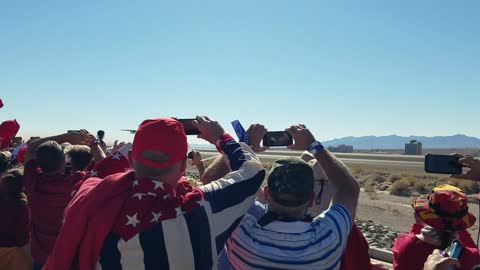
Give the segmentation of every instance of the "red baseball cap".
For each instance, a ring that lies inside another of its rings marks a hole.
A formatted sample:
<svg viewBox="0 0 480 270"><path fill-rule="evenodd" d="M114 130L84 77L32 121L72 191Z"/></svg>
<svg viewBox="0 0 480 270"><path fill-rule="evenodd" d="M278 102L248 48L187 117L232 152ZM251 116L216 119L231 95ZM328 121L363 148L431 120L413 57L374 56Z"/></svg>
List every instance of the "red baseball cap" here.
<svg viewBox="0 0 480 270"><path fill-rule="evenodd" d="M157 119L149 119L142 122L135 134L132 147L132 158L150 167L160 168L171 166L186 158L188 147L187 138L182 124L173 118L159 118Z"/></svg>

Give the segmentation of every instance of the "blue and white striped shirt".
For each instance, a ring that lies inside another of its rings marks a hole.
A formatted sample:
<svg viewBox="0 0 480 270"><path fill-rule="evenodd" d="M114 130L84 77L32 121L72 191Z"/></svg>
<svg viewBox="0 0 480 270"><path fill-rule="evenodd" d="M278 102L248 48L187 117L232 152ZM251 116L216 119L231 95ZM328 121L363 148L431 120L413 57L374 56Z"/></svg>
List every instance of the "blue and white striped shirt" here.
<svg viewBox="0 0 480 270"><path fill-rule="evenodd" d="M264 179L265 174L262 164L250 148L244 144L240 144L233 140L226 143L222 149L228 157L232 171L223 178L201 187L206 201L192 211L179 215L175 218L162 221L142 232L130 241L138 241L143 252L143 262L145 270L189 269L217 269L218 255L222 250L226 241L254 201L257 191ZM118 247L120 236L114 233L110 233L104 243L100 257L100 263L103 270L122 270L122 257L126 256ZM142 255L132 259L138 259L135 269L141 269Z"/></svg>
<svg viewBox="0 0 480 270"><path fill-rule="evenodd" d="M352 219L347 209L339 204L335 204L309 223L300 221L292 222L275 221L263 227L259 226L255 217L247 214L227 242L225 251L227 255L232 269L305 269L332 270L339 269L342 257L352 225Z"/></svg>

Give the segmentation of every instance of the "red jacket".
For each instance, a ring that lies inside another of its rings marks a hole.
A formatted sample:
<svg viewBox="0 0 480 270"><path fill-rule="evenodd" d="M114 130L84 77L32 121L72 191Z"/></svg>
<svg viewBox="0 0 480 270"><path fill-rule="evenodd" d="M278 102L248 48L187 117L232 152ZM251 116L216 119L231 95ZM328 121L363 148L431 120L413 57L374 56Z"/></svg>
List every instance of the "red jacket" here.
<svg viewBox="0 0 480 270"><path fill-rule="evenodd" d="M342 260L340 270L367 270L371 268L371 263L369 253L369 247L368 243L361 232L358 228L356 224L354 224L350 233Z"/></svg>
<svg viewBox="0 0 480 270"><path fill-rule="evenodd" d="M28 205L16 205L11 202L4 200L0 200L0 247L21 247L27 244L29 240L30 220L30 210Z"/></svg>
<svg viewBox="0 0 480 270"><path fill-rule="evenodd" d="M415 233L406 233L399 236L396 240L392 249L394 256L394 270L422 270L425 262L430 254L438 247L427 243L417 238ZM470 270L474 266L480 263L480 257L477 249L468 246L468 242L464 244L460 238L463 248L459 260L460 264L462 265L458 270ZM418 230L418 225L416 228L412 228L412 232Z"/></svg>
<svg viewBox="0 0 480 270"><path fill-rule="evenodd" d="M43 173L34 160L27 162L24 171L24 184L31 211L32 224L31 233L31 254L35 261L44 263L53 248L57 236L62 225L63 215L64 210L70 201L75 184L87 176L87 172L77 172L73 174L60 174L48 176Z"/></svg>

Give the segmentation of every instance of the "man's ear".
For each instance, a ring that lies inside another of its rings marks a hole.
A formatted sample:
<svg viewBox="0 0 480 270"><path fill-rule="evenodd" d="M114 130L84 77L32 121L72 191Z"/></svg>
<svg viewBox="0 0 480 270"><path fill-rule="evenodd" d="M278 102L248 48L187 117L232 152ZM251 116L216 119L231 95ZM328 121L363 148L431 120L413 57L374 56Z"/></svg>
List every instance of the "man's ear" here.
<svg viewBox="0 0 480 270"><path fill-rule="evenodd" d="M315 199L315 192L312 192L311 197L308 203L307 207L310 208L312 207Z"/></svg>

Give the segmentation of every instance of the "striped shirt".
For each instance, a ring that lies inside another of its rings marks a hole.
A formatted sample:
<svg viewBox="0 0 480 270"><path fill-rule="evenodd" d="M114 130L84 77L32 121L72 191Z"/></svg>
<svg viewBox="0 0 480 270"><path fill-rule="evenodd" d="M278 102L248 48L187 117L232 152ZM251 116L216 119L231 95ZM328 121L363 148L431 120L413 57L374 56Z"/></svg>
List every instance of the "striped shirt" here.
<svg viewBox="0 0 480 270"><path fill-rule="evenodd" d="M352 219L347 209L338 204L334 204L310 223L300 221L290 222L274 221L263 227L259 226L255 217L247 214L227 242L225 250L229 260L231 269L326 269L339 270L342 257L352 225Z"/></svg>
<svg viewBox="0 0 480 270"><path fill-rule="evenodd" d="M217 269L218 254L222 251L224 244L254 201L258 189L263 181L265 174L261 163L248 146L232 141L227 142L221 149L228 157L232 171L223 178L201 187L204 197L197 207L188 212L179 214L174 218L164 220L139 233L138 237L134 238L130 241L138 241L143 252L144 269L151 270L176 269ZM105 240L100 256L100 263L103 270L122 269L122 252L119 248L120 236L112 231ZM137 266L142 262L138 261L136 269L142 269ZM188 204L191 202L185 201L181 204Z"/></svg>

